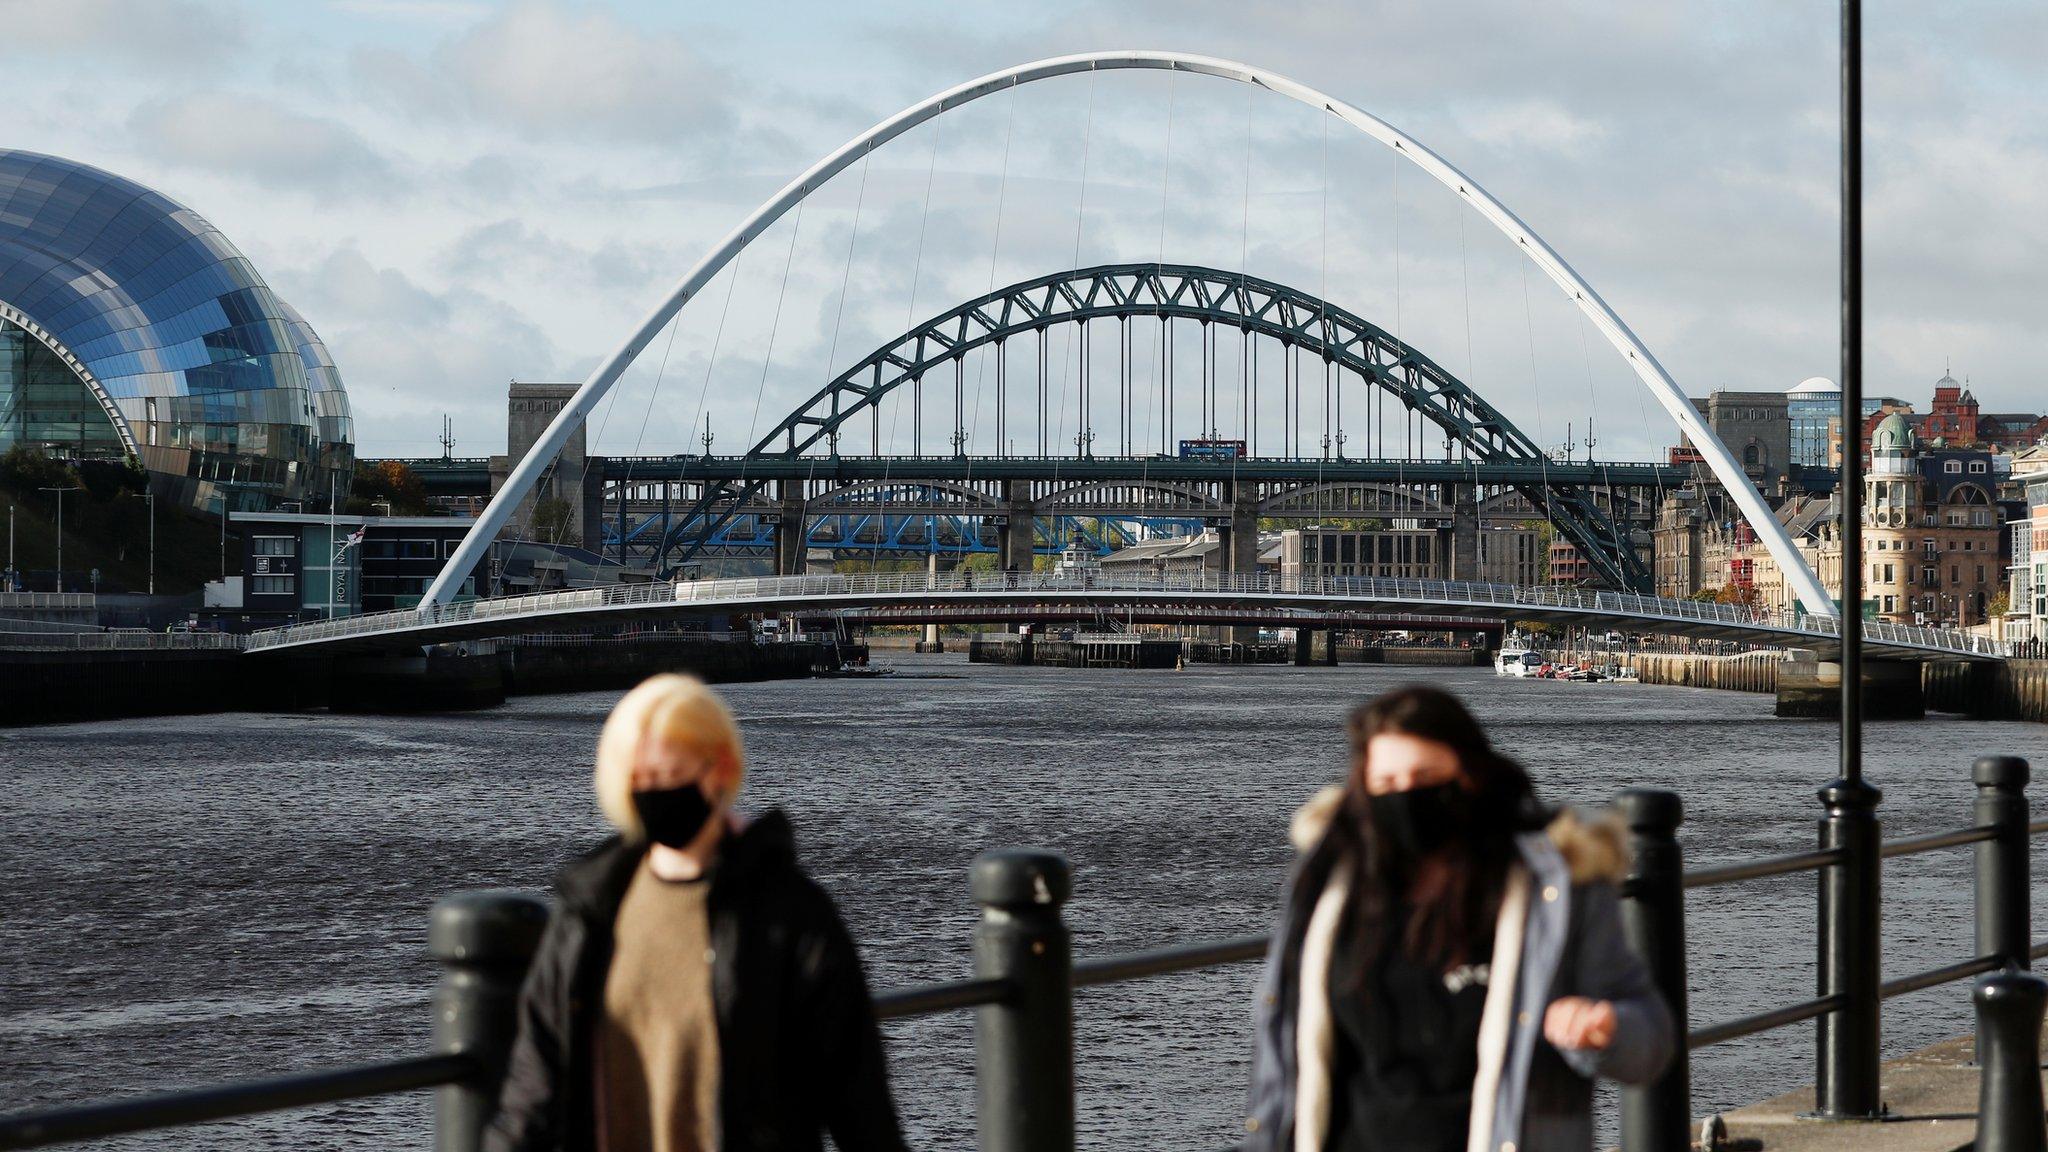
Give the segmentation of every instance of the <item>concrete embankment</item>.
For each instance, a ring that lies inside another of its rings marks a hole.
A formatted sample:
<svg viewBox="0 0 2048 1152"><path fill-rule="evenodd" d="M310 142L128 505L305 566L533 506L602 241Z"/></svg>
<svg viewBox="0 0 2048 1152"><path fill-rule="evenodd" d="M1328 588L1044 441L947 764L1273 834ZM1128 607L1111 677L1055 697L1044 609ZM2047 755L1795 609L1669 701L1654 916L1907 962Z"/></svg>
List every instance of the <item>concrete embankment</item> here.
<svg viewBox="0 0 2048 1152"><path fill-rule="evenodd" d="M1474 667L1492 665L1492 653L1486 649L1468 648L1378 646L1362 647L1339 645L1337 651L1338 663L1349 663L1425 667Z"/></svg>
<svg viewBox="0 0 2048 1152"><path fill-rule="evenodd" d="M803 677L852 655L828 640L761 644L703 637L659 635L612 638L546 637L519 642L442 645L411 653L327 658L253 655L231 650L0 650L0 726L145 716L240 711L432 712L494 707L514 695L625 688L657 672L682 670L715 682Z"/></svg>
<svg viewBox="0 0 2048 1152"><path fill-rule="evenodd" d="M1961 713L1984 719L2012 719L2048 723L2048 659L2017 659L1996 663L1931 663L1925 666L1923 681L1928 709Z"/></svg>
<svg viewBox="0 0 2048 1152"><path fill-rule="evenodd" d="M1725 656L1686 654L1640 653L1620 658L1615 662L1634 667L1641 683L1767 693L1777 691L1779 666L1784 662L1784 654L1775 652L1752 652ZM1586 657L1591 663L1609 662L1596 654Z"/></svg>

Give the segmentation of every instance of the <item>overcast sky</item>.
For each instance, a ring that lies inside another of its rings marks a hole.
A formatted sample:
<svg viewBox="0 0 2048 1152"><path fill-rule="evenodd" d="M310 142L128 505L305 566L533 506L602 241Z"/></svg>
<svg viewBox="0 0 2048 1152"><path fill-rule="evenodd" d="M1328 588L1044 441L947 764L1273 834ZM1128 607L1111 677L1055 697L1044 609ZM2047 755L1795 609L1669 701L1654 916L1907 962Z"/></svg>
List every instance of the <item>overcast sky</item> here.
<svg viewBox="0 0 2048 1152"><path fill-rule="evenodd" d="M268 4L175 0L0 0L0 52L12 103L4 144L88 161L159 189L214 221L327 340L353 399L361 455L434 455L440 415L454 418L459 455L503 451L505 382L581 379L727 230L791 176L862 129L930 93L1003 66L1073 51L1147 47L1222 55L1283 73L1363 107L1426 142L1513 208L1608 298L1688 391L1782 388L1836 370L1836 6L1830 2L1526 3L1491 0L1369 3L705 4L353 0ZM918 321L998 285L1079 265L1160 258L1240 269L1321 294L1394 332L1469 381L1548 445L1598 413L1601 456L1649 456L1675 436L1618 359L1507 242L1383 148L1313 110L1221 80L1130 72L1052 81L968 106L880 150L763 237L653 345L594 429L598 451L683 451L709 422L723 450L772 425L831 374ZM1993 411L2048 408L2048 4L1873 1L1866 5L1870 390L1922 402L1946 365ZM992 448L990 369L969 366L970 434ZM925 450L943 449L951 397L928 409Z"/></svg>

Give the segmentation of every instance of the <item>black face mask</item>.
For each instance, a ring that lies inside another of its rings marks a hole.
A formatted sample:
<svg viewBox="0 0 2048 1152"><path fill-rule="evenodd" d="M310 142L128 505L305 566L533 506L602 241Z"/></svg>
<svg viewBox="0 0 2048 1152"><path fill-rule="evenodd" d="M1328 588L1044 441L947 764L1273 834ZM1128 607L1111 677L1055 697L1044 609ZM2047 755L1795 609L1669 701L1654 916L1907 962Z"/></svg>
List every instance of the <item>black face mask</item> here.
<svg viewBox="0 0 2048 1152"><path fill-rule="evenodd" d="M679 849L688 845L696 838L712 814L713 807L698 784L694 783L666 790L634 792L631 799L649 838L656 843Z"/></svg>
<svg viewBox="0 0 2048 1152"><path fill-rule="evenodd" d="M1469 814L1468 796L1456 782L1370 796L1368 802L1374 833L1384 848L1384 859L1399 871L1454 839L1464 830Z"/></svg>

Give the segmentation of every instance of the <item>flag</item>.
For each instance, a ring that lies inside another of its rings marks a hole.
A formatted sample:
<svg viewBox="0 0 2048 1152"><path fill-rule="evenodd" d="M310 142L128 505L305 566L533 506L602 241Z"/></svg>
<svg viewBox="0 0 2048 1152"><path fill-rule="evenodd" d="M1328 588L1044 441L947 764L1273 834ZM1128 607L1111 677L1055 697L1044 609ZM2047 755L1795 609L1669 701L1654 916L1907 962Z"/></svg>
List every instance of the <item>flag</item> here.
<svg viewBox="0 0 2048 1152"><path fill-rule="evenodd" d="M361 543L365 535L365 527L359 527L346 538L346 543L351 546Z"/></svg>

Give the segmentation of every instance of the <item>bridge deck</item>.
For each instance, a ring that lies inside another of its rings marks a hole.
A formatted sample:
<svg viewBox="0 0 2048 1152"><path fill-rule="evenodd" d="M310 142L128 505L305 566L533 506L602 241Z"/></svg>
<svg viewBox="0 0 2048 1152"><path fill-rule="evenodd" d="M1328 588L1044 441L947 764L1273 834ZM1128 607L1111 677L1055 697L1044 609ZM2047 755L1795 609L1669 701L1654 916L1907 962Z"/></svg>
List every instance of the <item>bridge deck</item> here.
<svg viewBox="0 0 2048 1152"><path fill-rule="evenodd" d="M944 574L814 575L621 585L461 602L452 606L361 615L256 632L249 638L249 653L383 650L589 625L746 613L816 613L847 609L892 608L908 620L918 613L988 608L986 617L1028 620L1055 607L1068 619L1078 605L1108 617L1209 623L1219 608L1278 619L1295 612L1415 615L1481 621L1525 621L1649 632L1831 652L1838 644L1835 619L1605 591L1440 581L1222 573L1143 575L1085 571L978 574L958 571ZM1949 630L1866 621L1864 646L1874 658L1996 660L2004 654L1992 640Z"/></svg>

